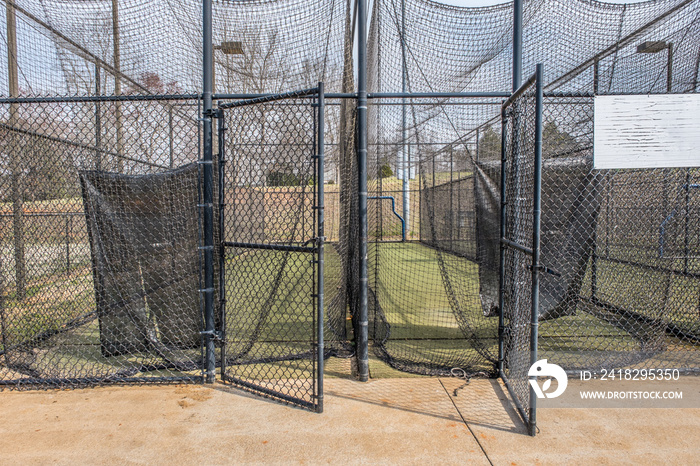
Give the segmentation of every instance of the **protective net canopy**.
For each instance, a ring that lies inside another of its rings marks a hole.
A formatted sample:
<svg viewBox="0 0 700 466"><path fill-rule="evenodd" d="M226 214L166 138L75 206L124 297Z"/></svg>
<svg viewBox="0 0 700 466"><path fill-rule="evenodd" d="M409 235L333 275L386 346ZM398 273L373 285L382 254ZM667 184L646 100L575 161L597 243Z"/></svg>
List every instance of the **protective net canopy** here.
<svg viewBox="0 0 700 466"><path fill-rule="evenodd" d="M202 19L201 2L114 0L83 1L10 1L0 7L4 19L0 25L0 54L7 65L0 67L0 96L25 100L2 103L0 110L0 276L2 331L0 380L12 386L65 386L132 381L164 382L201 380L202 283L201 178L202 136ZM345 1L213 2L214 91L218 93L266 93L303 87L323 81L328 92L352 91L350 4ZM215 263L217 330L223 326L218 293L218 267ZM329 132L338 133L339 112L328 116ZM218 190L215 185L215 220L218 216ZM353 122L342 120L347 132ZM215 221L215 244L220 243Z"/></svg>
<svg viewBox="0 0 700 466"><path fill-rule="evenodd" d="M5 18L0 30L0 130L0 380L7 384L68 385L131 380L188 380L201 375L201 165L191 165L202 158L202 18L200 1L70 0L18 0L0 5ZM402 370L426 374L449 374L456 366L470 373L493 373L498 360L498 306L513 290L500 291L501 150L526 151L533 131L528 96L503 121L502 102L512 89L512 2L485 8L458 8L427 0L376 0L370 13L368 41L368 205L369 329L375 358ZM697 168L593 170L593 94L696 93L699 86L700 1L666 0L629 4L610 4L586 0L530 0L523 3L523 79L543 62L545 83L542 191L542 263L551 271L541 275L540 353L571 370L609 365L672 366L697 371L700 309L699 176ZM326 93L356 93L353 47L357 37L353 0L213 1L213 88L223 104L236 96L284 92L324 84ZM215 219L221 214L241 243L309 241L313 202L308 162L293 136L311 138L308 101L279 101L225 112L232 158L223 169L226 182L215 188ZM349 356L360 329L360 225L356 101L329 98L325 119L326 331L328 354ZM238 349L219 359L251 378L244 365L289 363L308 351L308 334L300 333L305 348L297 348L292 324L284 351L270 350L281 320L270 319L271 308L258 294L297 301L290 279L316 279L298 252L229 250L222 256L224 293L217 295L216 326L225 325L223 295L255 310L240 326ZM491 92L492 96L447 98L446 92ZM389 98L386 93L433 93L425 98ZM238 296L236 276L248 278L246 296ZM525 363L510 349L513 370ZM247 220L229 213L234 205L243 210ZM527 340L516 340L506 348L526 348ZM218 258L222 243L234 238L215 238ZM524 316L507 315L508 326Z"/></svg>
<svg viewBox="0 0 700 466"><path fill-rule="evenodd" d="M700 5L695 1L660 1L637 4L611 4L582 1L533 0L524 2L523 35L523 80L534 72L536 63L544 63L544 102L541 259L548 271L540 277L540 352L569 370L638 364L649 367L672 365L691 370L698 367L697 337L698 285L693 267L697 264L697 244L693 235L696 169L594 171L593 166L593 94L697 93L700 28ZM369 112L370 230L370 285L375 346L378 357L401 369L431 374L449 373L452 366L474 372L494 370L498 337L502 119L501 98L442 98L437 93L434 98L372 99ZM508 92L512 84L512 3L483 8L459 8L426 1L375 1L369 38L369 86L372 93ZM506 151L533 161L534 97L523 97L505 122L507 130ZM529 367L529 336L506 342L506 361L515 369ZM504 289L504 297L528 294L522 271L505 276L512 289ZM674 227L678 256L659 252L659 240L666 244ZM529 315L508 316L505 324L529 327ZM523 213L532 199L532 191L512 198ZM526 371L522 388L524 400L528 391ZM519 261L505 262L506 272Z"/></svg>

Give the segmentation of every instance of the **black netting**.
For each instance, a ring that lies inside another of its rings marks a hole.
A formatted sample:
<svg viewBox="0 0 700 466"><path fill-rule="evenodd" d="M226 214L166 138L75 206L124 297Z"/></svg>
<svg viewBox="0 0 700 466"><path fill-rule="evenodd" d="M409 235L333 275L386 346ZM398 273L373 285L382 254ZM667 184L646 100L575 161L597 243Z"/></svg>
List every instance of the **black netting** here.
<svg viewBox="0 0 700 466"><path fill-rule="evenodd" d="M2 216L2 320L2 383L18 386L65 386L132 381L199 380L201 362L199 288L197 195L199 184L196 165L172 168L198 158L197 101L122 101L117 113L117 103L99 99L91 101L7 104L2 111L11 117L2 126L3 156L12 169L1 174ZM116 119L120 120L123 133L114 131Z"/></svg>
<svg viewBox="0 0 700 466"><path fill-rule="evenodd" d="M200 1L99 0L88 2L21 0L0 5L6 19L0 25L0 95L5 96L0 107L0 381L12 384L64 385L132 380L177 380L198 376L200 297L192 295L194 267L200 267L202 230L193 233L201 197L192 201L193 168L182 168L200 159L199 93L202 88L202 20ZM368 35L368 128L357 128L353 52L357 24L352 0L253 0L242 2L213 1L214 93L278 93L325 83L325 92L344 93L346 98L326 100L326 330L328 353L350 356L360 327L360 227L357 134L368 131L369 330L378 358L398 368L425 374L447 374L455 366L472 373L493 372L497 360L500 232L501 104L512 88L512 3L483 8L458 8L427 0L374 0ZM578 0L530 0L524 2L523 78L544 62L545 100L542 195L542 259L540 352L572 370L607 365L669 365L698 370L698 174L696 168L602 171L592 170L592 94L694 93L698 91L700 4L697 0L662 0L624 5ZM239 242L273 241L289 245L309 240L313 201L307 162L288 141L311 130L304 99L237 109L224 142L245 155L246 164L228 163L226 189L233 190L240 216L225 213L228 233L236 232ZM248 297L238 296L239 283L231 283L227 300L254 300L262 322L271 323L280 295L296 304L298 295L282 293L290 274L314 281L299 252L274 250L218 256L226 277L249 277ZM257 342L274 340L269 326L255 324L242 327L243 337L228 354L248 377L242 361L293 359L309 348L254 354ZM523 100L508 119L505 145L509 150L533 133L528 104ZM508 277L519 285L505 289L505 300L525 306L528 274ZM527 341L510 334L509 362L524 356ZM493 97L444 98L443 92L493 92ZM431 97L394 99L380 93L433 93ZM218 299L217 330L223 327L223 304ZM253 271L264 271L269 281L251 279ZM507 268L523 259L512 252Z"/></svg>
<svg viewBox="0 0 700 466"><path fill-rule="evenodd" d="M592 171L592 107L586 94L696 92L698 71L696 42L700 36L699 4L695 1L662 1L625 5L547 0L525 2L523 74L532 74L535 63L544 63L544 88L551 95L571 96L558 101L552 96L545 104L542 194L542 262L549 270L541 275L539 318L542 322L542 345L556 345L558 356L569 369L595 367L608 360L621 364L644 361L650 368L660 360L646 358L661 347L678 352L666 357L683 367L696 368L692 336L632 308L657 309L678 306L670 315L692 315L694 291L684 298L675 290L691 284L693 271L667 272L667 266L631 266L637 279L607 286L643 292L640 282L667 283L644 304L615 294L619 302L596 305L597 310L582 311L582 296L590 303L601 262L598 252L608 178L613 175ZM445 98L375 99L369 111L370 189L370 295L375 310L375 344L378 356L396 367L423 373L445 373L453 365L472 371L493 367L495 329L499 303L500 199L500 160L501 152L500 98ZM375 2L369 37L369 83L371 92L486 92L510 90L512 68L512 3L484 8L459 8L418 0ZM686 244L680 239L669 240L685 213L692 217L692 208L683 206L657 213L643 225L605 217L610 231L635 230L656 242ZM637 329L631 339L610 323L621 318L607 316L615 306L638 327L665 328L663 338ZM689 226L688 247L677 255L693 267L692 230ZM530 136L534 130L534 119L526 125L509 131ZM524 358L521 367L528 361L529 344L524 340L516 344ZM654 189L638 196L653 206ZM656 342L674 335L680 340L662 345ZM688 206L692 206L694 189L688 188ZM658 179L658 174L638 175L641 179ZM400 216L404 219L406 235L402 237ZM615 276L607 266L606 281ZM447 344L460 348L446 351Z"/></svg>
<svg viewBox="0 0 700 466"><path fill-rule="evenodd" d="M111 356L142 352L148 348L168 359L173 350L198 348L201 342L200 331L202 326L198 295L199 274L197 249L198 243L196 202L198 195L197 164L191 164L179 170L156 175L130 176L99 172L82 172L81 177L89 237L91 245L101 349L103 356Z"/></svg>
<svg viewBox="0 0 700 466"><path fill-rule="evenodd" d="M542 294L557 299L549 305L555 312L547 316L546 301L542 303L541 317L560 317L540 324L540 352L570 370L628 366L653 368L671 366L693 370L698 368L698 269L697 215L699 174L697 168L670 168L627 170L593 170L593 98L547 98L544 107L544 134L542 260L544 265L554 268L560 267L561 277L544 274L541 283ZM576 169L560 170L561 163L576 164ZM559 217L547 216L547 212L560 212Z"/></svg>

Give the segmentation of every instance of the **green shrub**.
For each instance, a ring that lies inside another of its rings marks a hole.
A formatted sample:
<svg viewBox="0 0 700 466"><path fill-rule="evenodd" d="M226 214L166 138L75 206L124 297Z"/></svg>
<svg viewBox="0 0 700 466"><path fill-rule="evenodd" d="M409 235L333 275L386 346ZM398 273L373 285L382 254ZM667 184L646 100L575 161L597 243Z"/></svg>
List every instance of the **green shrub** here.
<svg viewBox="0 0 700 466"><path fill-rule="evenodd" d="M394 175L393 171L389 165L385 164L380 167L379 174L380 178L388 178L393 176Z"/></svg>

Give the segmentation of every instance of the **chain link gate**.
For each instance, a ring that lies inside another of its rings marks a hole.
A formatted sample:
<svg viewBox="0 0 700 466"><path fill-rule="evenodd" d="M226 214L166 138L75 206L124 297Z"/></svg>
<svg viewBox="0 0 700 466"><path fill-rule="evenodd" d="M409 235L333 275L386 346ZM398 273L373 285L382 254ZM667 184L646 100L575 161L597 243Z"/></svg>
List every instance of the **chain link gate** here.
<svg viewBox="0 0 700 466"><path fill-rule="evenodd" d="M536 435L536 397L530 384L538 378L529 374L530 369L537 360L537 346L539 314L539 271L544 270L553 273L540 265L540 237L542 126L543 93L542 88L542 65L537 65L537 72L503 104L501 184L501 225L499 335L499 374L504 381L523 420L527 424L530 435Z"/></svg>
<svg viewBox="0 0 700 466"><path fill-rule="evenodd" d="M323 410L323 320L324 168L323 147L324 117L323 85L317 88L219 105L219 184L220 200L219 223L221 243L220 254L220 299L221 375L222 380L261 395L281 400L319 412Z"/></svg>

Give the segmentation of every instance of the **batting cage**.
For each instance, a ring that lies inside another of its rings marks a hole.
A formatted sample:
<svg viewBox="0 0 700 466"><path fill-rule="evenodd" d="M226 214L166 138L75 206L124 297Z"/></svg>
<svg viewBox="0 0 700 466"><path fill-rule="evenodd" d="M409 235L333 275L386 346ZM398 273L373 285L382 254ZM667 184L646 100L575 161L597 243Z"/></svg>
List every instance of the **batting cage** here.
<svg viewBox="0 0 700 466"><path fill-rule="evenodd" d="M700 170L686 136L662 139L677 130L663 122L696 108L699 70L700 4L697 0L666 0L629 4L555 0L528 0L478 8L452 7L428 0L347 0L152 1L100 0L88 2L9 0L1 7L6 19L0 28L0 136L0 385L13 388L79 387L119 383L196 383L220 380L261 395L322 412L324 370L365 381L399 371L431 376L500 377L532 435L536 430L535 363L547 358L569 372L672 367L686 373L700 370ZM644 118L650 106L667 117Z"/></svg>

